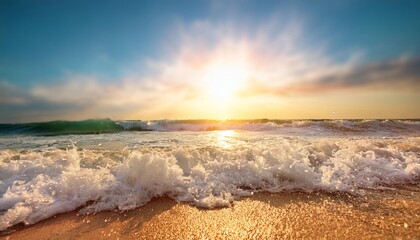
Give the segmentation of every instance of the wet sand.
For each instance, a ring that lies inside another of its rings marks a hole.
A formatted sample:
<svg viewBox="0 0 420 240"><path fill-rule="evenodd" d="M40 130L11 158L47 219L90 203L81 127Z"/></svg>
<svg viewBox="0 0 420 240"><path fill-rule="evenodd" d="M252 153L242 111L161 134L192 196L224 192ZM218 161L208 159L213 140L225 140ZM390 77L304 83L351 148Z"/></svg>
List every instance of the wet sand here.
<svg viewBox="0 0 420 240"><path fill-rule="evenodd" d="M59 215L30 226L18 225L2 233L1 239L420 239L420 186L403 186L397 190L369 191L363 196L354 196L349 194L325 193L259 193L249 198L244 198L234 203L231 207L210 210L202 209L183 203L178 203L168 198L157 198L140 208L124 212L101 212L89 215L81 215L76 211Z"/></svg>

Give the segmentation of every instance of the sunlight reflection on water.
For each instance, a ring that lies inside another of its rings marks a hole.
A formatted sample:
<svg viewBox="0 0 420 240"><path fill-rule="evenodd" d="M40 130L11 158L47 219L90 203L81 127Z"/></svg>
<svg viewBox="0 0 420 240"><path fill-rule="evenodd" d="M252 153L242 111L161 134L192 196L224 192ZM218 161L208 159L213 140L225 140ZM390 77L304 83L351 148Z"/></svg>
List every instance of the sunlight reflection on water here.
<svg viewBox="0 0 420 240"><path fill-rule="evenodd" d="M225 148L230 148L233 146L233 142L231 141L235 140L233 138L237 133L233 130L223 130L221 131L217 131L217 143L220 147Z"/></svg>

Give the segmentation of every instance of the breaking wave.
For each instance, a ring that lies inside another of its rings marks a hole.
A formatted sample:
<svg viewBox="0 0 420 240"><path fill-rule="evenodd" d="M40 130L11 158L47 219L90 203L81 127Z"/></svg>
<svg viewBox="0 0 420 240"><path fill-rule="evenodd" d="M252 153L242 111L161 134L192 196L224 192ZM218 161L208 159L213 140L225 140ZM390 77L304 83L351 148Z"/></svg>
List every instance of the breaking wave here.
<svg viewBox="0 0 420 240"><path fill-rule="evenodd" d="M196 145L172 147L154 147L148 146L124 149L117 151L72 147L68 149L4 150L0 150L0 231L21 222L31 224L59 213L70 211L84 206L81 212L93 212L112 209L127 210L142 206L154 197L168 196L177 201L188 202L196 206L208 208L228 206L237 199L261 191L277 192L284 191L343 191L357 194L364 189L380 189L389 188L402 183L418 183L420 174L420 137L411 137L398 139L344 138L320 138L311 140L293 137L278 137L274 139L270 135L265 141L261 139L231 148L209 145Z"/></svg>
<svg viewBox="0 0 420 240"><path fill-rule="evenodd" d="M92 119L94 120L74 121L57 121L36 123L14 124L0 124L0 135L20 134L40 136L50 136L76 134L89 134L112 133L124 131L202 131L225 130L267 131L313 131L318 132L323 131L337 133L365 133L374 132L405 133L420 134L420 120L271 120L267 119L247 120L226 120L222 121L216 120L164 120L142 121L138 120L126 121L113 121L109 119Z"/></svg>

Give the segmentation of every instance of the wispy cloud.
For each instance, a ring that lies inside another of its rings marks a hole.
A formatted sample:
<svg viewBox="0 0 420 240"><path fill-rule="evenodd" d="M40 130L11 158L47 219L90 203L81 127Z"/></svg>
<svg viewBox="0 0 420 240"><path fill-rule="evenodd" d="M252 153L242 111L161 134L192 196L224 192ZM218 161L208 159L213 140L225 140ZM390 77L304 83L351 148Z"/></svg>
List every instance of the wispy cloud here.
<svg viewBox="0 0 420 240"><path fill-rule="evenodd" d="M266 95L284 97L292 93L304 95L309 93L314 94L351 89L353 91L376 91L380 89L392 89L396 91L420 91L420 57L403 57L375 62L355 61L353 56L349 56L347 61L337 62L324 52L325 46L308 47L303 40L305 31L304 26L301 22L294 20L280 26L273 21L259 28L249 29L233 24L222 26L204 21L195 22L190 25L179 24L175 29L167 46L168 53L160 59L148 60L147 65L149 74L137 74L135 70L123 77L112 81L103 81L95 76L73 75L54 84L40 84L27 90L6 82L0 82L0 110L2 116L25 116L34 119L80 118L99 117L126 118L170 118L175 110L182 107L190 108L206 102L208 83L206 77L209 66L220 63L234 63L246 69L247 75L236 93L237 101L253 97Z"/></svg>
<svg viewBox="0 0 420 240"><path fill-rule="evenodd" d="M394 88L396 87L409 88L414 91L420 87L420 58L401 57L401 58L353 66L344 71L331 74L323 78L315 80L316 83L322 86L329 86L338 88L353 87L358 87L373 86L383 88Z"/></svg>
<svg viewBox="0 0 420 240"><path fill-rule="evenodd" d="M384 90L405 91L420 91L420 58L404 57L377 62L360 64L353 64L331 65L329 69L319 70L306 74L297 74L292 77L294 81L282 86L271 86L258 79L251 80L249 87L241 93L245 96L259 94L269 94L282 96L291 94L322 93L333 91L346 91L350 90L354 92L363 91L379 91Z"/></svg>
<svg viewBox="0 0 420 240"><path fill-rule="evenodd" d="M17 87L10 83L5 81L1 81L0 84L0 104L5 105L21 105L28 104L31 100L31 99L27 92Z"/></svg>

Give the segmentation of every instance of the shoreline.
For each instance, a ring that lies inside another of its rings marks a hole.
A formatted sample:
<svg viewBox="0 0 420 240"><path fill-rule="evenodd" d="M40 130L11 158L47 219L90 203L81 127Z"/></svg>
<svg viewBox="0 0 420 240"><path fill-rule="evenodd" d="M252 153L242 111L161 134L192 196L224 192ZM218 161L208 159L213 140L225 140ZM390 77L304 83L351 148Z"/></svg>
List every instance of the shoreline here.
<svg viewBox="0 0 420 240"><path fill-rule="evenodd" d="M79 214L77 210L61 214L28 226L16 225L1 233L0 239L90 239L98 237L108 239L172 239L176 238L189 239L209 238L232 239L266 238L273 239L294 239L299 238L310 239L332 238L349 239L354 238L373 239L420 239L420 192L419 185L400 187L396 190L370 190L363 196L356 196L344 193L333 193L319 192L313 193L291 192L272 193L264 192L234 202L232 206L227 208L203 209L192 206L187 203L178 203L167 197L155 198L144 206L124 212L105 211L87 215Z"/></svg>

